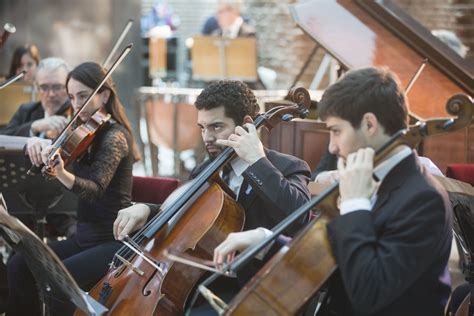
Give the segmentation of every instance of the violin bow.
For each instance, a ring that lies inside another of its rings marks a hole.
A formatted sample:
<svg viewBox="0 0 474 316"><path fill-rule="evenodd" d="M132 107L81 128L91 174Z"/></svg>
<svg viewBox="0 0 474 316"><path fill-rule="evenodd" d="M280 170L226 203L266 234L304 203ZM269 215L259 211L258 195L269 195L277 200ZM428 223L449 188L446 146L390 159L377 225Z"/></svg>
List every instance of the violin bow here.
<svg viewBox="0 0 474 316"><path fill-rule="evenodd" d="M79 116L91 101L94 96L95 96L105 83L114 71L128 54L132 48L133 44L131 43L125 47L119 56L115 61L111 67L106 73L103 79L89 96L81 107L66 126L63 129L57 138L52 142L53 149L49 156L50 159L55 156L60 148L61 144L67 133L66 133L71 127L75 122ZM36 174L34 165L30 170L26 173L30 175Z"/></svg>
<svg viewBox="0 0 474 316"><path fill-rule="evenodd" d="M103 79L89 96L81 107L73 117L53 143L53 148L58 143L61 138L63 138L67 131L75 122L79 116L84 110L91 102L94 97L102 87L114 71L120 64L124 58L128 55L133 45L134 44L128 44L123 50L119 56L112 65L110 69L106 73Z"/></svg>
<svg viewBox="0 0 474 316"><path fill-rule="evenodd" d="M410 80L405 89L405 94L407 95L410 91L412 87L418 78L428 62L428 58L425 58L420 65L413 76Z"/></svg>
<svg viewBox="0 0 474 316"><path fill-rule="evenodd" d="M418 78L421 74L425 67L428 62L428 58L425 58L417 69L415 73L409 81L405 89L405 95L407 96L414 84ZM414 113L410 112L409 113L409 117L417 121L421 121L424 119Z"/></svg>
<svg viewBox="0 0 474 316"><path fill-rule="evenodd" d="M26 73L25 69L18 74L15 76L7 80L1 84L0 85L0 90L6 87L22 78Z"/></svg>
<svg viewBox="0 0 474 316"><path fill-rule="evenodd" d="M118 48L131 28L133 24L133 19L129 19L127 23L121 33L115 44L110 52L107 56L102 65L106 70L113 56L116 52Z"/></svg>

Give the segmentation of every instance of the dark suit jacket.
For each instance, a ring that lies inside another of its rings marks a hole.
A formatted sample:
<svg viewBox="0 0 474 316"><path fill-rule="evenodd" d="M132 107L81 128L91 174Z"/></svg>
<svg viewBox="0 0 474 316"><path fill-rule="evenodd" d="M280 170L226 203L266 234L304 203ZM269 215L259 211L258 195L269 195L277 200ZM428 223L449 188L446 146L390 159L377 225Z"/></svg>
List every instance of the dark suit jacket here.
<svg viewBox="0 0 474 316"><path fill-rule="evenodd" d="M242 205L246 215L244 230L253 229L259 227L272 228L299 207L309 201L310 195L307 186L310 176L310 170L307 163L295 157L277 152L272 150L266 150L266 158L261 159L247 169L243 174L244 178L237 201ZM191 174L192 178L196 177L211 161L206 161L195 168ZM304 223L306 219L304 218L287 233L294 234Z"/></svg>
<svg viewBox="0 0 474 316"><path fill-rule="evenodd" d="M337 315L443 315L443 309L450 292L449 277L447 266L452 238L451 228L452 222L451 206L446 192L437 181L420 166L415 155L411 155L402 161L387 175L377 193L377 199L372 211L357 211L340 216L328 224L328 233L339 270L329 287L333 294L332 308L338 311Z"/></svg>
<svg viewBox="0 0 474 316"><path fill-rule="evenodd" d="M44 110L40 102L29 102L31 103L22 104L12 118L8 124L5 128L0 129L0 134L7 135L26 136L30 136L31 124L35 121L44 118L45 114ZM69 100L54 114L60 115L69 109L70 105Z"/></svg>
<svg viewBox="0 0 474 316"><path fill-rule="evenodd" d="M307 163L295 157L270 150L265 150L266 156L247 168L243 175L244 179L237 200L245 211L245 217L244 231L260 227L271 229L299 207L309 201L310 195L307 186L310 176L310 170ZM237 280L221 278L209 288L219 294L226 293L236 294L239 290L243 286L261 269L264 264L278 249L282 245L275 245L266 256L264 260L254 259L242 269L237 272ZM285 233L292 236L308 221L309 214L303 217ZM211 161L206 161L195 168L191 174L192 178L196 177Z"/></svg>

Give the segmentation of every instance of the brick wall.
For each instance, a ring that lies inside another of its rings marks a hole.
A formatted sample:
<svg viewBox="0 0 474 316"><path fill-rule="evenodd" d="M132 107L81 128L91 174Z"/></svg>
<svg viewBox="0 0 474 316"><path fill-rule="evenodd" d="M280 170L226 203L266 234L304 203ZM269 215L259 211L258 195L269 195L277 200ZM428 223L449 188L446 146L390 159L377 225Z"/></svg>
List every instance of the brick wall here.
<svg viewBox="0 0 474 316"><path fill-rule="evenodd" d="M284 89L289 88L307 59L315 45L315 42L302 32L296 25L290 14L288 4L297 1L261 0L246 1L245 11L257 29L259 60L259 64L277 71L277 88ZM324 53L321 48L306 69L297 85L301 85L308 87L318 67Z"/></svg>
<svg viewBox="0 0 474 316"><path fill-rule="evenodd" d="M474 63L474 0L393 0L402 8L429 30L438 29L444 29L452 31L456 34L469 49L466 59Z"/></svg>
<svg viewBox="0 0 474 316"><path fill-rule="evenodd" d="M288 4L298 2L294 0L246 0L243 9L245 15L250 18L252 24L257 28L259 65L274 69L278 73L276 89L288 89L314 47L315 43L297 27L289 13ZM404 9L428 29L447 29L455 32L470 49L467 58L474 63L474 0L392 0ZM192 1L176 0L168 0L167 2L180 17L181 23L179 30L179 35L181 39L197 34L208 16L212 15L216 7L216 1L210 0L196 0ZM298 84L308 87L324 54L320 49L307 68ZM153 0L143 0L143 11L148 10ZM180 64L184 62L184 53L180 52L179 57ZM327 83L327 79L322 82L321 88ZM181 40L180 48L184 47Z"/></svg>

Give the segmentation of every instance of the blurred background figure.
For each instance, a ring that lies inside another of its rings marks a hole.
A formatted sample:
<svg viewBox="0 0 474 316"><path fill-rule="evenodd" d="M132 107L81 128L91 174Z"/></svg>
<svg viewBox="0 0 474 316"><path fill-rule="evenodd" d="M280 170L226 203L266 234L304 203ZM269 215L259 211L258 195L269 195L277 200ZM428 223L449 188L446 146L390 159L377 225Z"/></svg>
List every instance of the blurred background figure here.
<svg viewBox="0 0 474 316"><path fill-rule="evenodd" d="M26 74L23 78L24 81L33 82L38 66L40 62L40 54L39 50L37 46L33 44L27 45L16 48L13 54L9 71L8 78L13 77L21 72L21 71L26 70Z"/></svg>
<svg viewBox="0 0 474 316"><path fill-rule="evenodd" d="M141 30L142 36L150 36L157 32L161 33L165 32L170 34L177 29L180 22L179 17L173 13L172 8L163 0L158 0L154 2L154 3L149 12L141 17ZM167 33L166 35L160 37L168 37Z"/></svg>
<svg viewBox="0 0 474 316"><path fill-rule="evenodd" d="M436 30L432 30L431 33L439 39L458 54L462 57L465 58L469 49L462 42L454 32L448 30L442 29L438 29Z"/></svg>
<svg viewBox="0 0 474 316"><path fill-rule="evenodd" d="M68 121L67 114L71 109L65 86L66 77L69 70L69 67L64 60L57 58L46 58L40 62L35 78L35 81L38 91L39 102L31 102L21 105L11 119L7 126L0 130L0 134L6 135L27 136L36 136L53 139L59 134L66 125Z"/></svg>
<svg viewBox="0 0 474 316"><path fill-rule="evenodd" d="M29 137L34 136L52 139L56 138L69 121L72 111L65 85L67 75L70 69L68 64L62 59L54 57L42 59L38 66L34 79L35 85L38 90L38 100L21 104L11 118L6 127L0 129L0 135L9 135ZM32 209L29 214L16 215L30 227L34 227L40 212L38 205L46 205L43 209L48 210L55 200L59 201L63 193L62 187L57 182L46 180L40 175L21 182L17 182L16 193L12 190L5 194L5 199L18 201L17 205L11 205L11 212ZM47 212L46 221L50 227L53 235L71 237L75 232L76 218L72 206L68 213L52 213ZM22 154L14 163L17 165L24 164L24 158ZM22 194L23 199L12 197L11 193ZM28 205L19 201L28 201ZM75 202L71 200L73 207Z"/></svg>
<svg viewBox="0 0 474 316"><path fill-rule="evenodd" d="M214 32L219 29L219 25L217 20L215 16L213 15L207 18L202 28L201 33L203 35L210 35Z"/></svg>
<svg viewBox="0 0 474 316"><path fill-rule="evenodd" d="M238 0L219 0L218 3L217 12L215 16L208 19L204 25L203 32L205 34L223 36L231 38L242 37L255 36L256 32L254 27L247 22L241 15L242 1Z"/></svg>

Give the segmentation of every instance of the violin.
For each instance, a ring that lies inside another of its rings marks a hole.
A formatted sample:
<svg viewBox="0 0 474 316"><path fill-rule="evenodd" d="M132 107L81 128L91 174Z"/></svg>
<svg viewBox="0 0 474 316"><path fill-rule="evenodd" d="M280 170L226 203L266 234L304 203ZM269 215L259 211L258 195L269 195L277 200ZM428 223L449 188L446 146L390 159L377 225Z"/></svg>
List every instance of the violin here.
<svg viewBox="0 0 474 316"><path fill-rule="evenodd" d="M59 154L63 158L65 165L76 159L83 154L92 143L97 133L105 124L110 118L110 114L105 113L105 110L97 110L85 124L79 124L79 116L91 102L94 97L106 82L112 73L131 50L132 44L128 44L107 72L102 80L87 99L71 120L62 131L58 137L52 142L52 149L48 156L48 164L38 167L33 165L27 172L28 175L36 175L40 170L45 174L51 174L52 165L53 167Z"/></svg>
<svg viewBox="0 0 474 316"><path fill-rule="evenodd" d="M75 129L68 133L62 145L62 149L60 152L61 157L66 165L83 155L92 143L99 130L103 128L112 116L102 108L100 108L84 123L79 125Z"/></svg>
<svg viewBox="0 0 474 316"><path fill-rule="evenodd" d="M339 184L335 183L319 195L314 197L306 204L299 208L278 225L272 229L273 233L258 244L246 250L227 266L223 268L223 272L231 273L240 269L301 216L314 208L321 210L320 214L286 246L270 259L266 264L237 295L228 305L205 287L218 277L215 273L198 287L220 315L294 315L317 293L335 271L337 267L326 231L326 224L340 214L337 205L339 193ZM406 145L414 149L425 137L454 131L464 128L470 124L474 110L472 100L468 96L461 94L456 94L448 100L446 107L449 114L457 118L435 119L419 122L415 125L400 131L391 137L382 147L377 150L374 160L375 167L396 148L401 145ZM292 290L288 291L290 285Z"/></svg>
<svg viewBox="0 0 474 316"><path fill-rule="evenodd" d="M109 309L109 314L126 315L182 315L189 295L205 271L172 261L167 257L166 252L170 247L179 252L206 260L211 260L216 246L225 239L229 233L242 230L244 226L245 214L241 206L233 199L220 179L219 172L236 154L232 147L227 147L192 181L178 192L170 196L161 207L161 211L143 228L131 238L125 238L123 247L116 253L106 275L88 294ZM265 126L270 128L282 121L290 121L294 116L306 117L311 97L306 89L300 88L292 91L292 101L283 106L276 107L258 116L254 122L255 127Z"/></svg>

